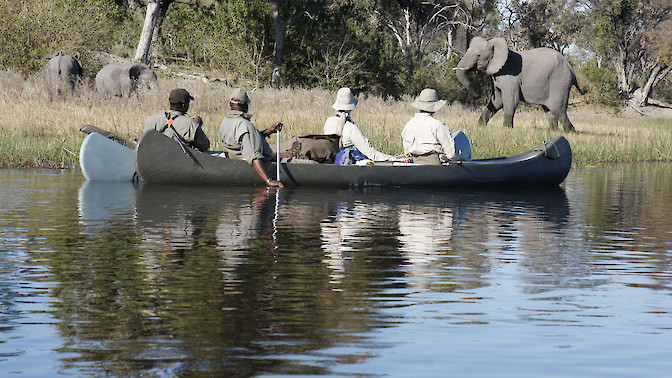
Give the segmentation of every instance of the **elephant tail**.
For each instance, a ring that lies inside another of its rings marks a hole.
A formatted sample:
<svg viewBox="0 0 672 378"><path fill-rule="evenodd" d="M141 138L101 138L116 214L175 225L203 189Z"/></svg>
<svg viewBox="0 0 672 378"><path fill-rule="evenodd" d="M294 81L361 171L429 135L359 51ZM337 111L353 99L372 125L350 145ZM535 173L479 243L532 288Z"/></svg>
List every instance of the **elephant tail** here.
<svg viewBox="0 0 672 378"><path fill-rule="evenodd" d="M583 95L586 93L580 86L579 86L575 75L572 75L573 77L572 83L582 96Z"/></svg>

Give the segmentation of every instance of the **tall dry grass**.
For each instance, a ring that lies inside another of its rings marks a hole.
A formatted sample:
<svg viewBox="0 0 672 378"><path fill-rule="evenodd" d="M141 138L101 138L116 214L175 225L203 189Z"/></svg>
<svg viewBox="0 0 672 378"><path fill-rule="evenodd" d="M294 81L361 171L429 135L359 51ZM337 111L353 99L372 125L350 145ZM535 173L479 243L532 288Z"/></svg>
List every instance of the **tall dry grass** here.
<svg viewBox="0 0 672 378"><path fill-rule="evenodd" d="M76 166L78 147L85 135L77 130L87 123L132 139L141 136L145 117L168 108L167 96L171 89L178 87L186 88L195 97L189 113L204 118L204 130L211 140L213 149L219 149L219 125L227 110L227 96L232 89L224 84L160 77L158 89L144 91L130 98L105 98L93 90L91 83L85 83L73 92L49 84L39 75L24 80L18 73L0 72L0 160L6 165L25 165L38 164L56 166ZM672 119L629 118L612 110L573 106L568 115L579 133L567 133L549 130L544 113L534 107L519 107L512 129L502 127L501 115L495 116L485 128L477 124L480 112L452 104L437 112L436 117L444 122L453 130L463 130L472 142L473 158L513 155L559 135L565 135L572 145L575 162L672 160ZM287 89L277 90L248 88L252 103L250 109L255 125L261 129L279 120L285 125L281 139L304 133L320 133L325 119L334 113L331 107L336 94L320 89ZM398 100L359 96L359 106L352 114L354 120L378 150L393 154L403 153L400 135L403 126L414 114L411 97Z"/></svg>

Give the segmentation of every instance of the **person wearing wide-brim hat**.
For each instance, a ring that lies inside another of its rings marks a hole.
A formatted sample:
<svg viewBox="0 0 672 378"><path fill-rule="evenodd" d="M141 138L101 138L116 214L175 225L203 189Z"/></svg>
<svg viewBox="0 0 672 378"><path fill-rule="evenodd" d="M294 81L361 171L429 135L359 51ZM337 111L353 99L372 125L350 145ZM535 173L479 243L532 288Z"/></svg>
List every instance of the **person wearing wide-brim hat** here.
<svg viewBox="0 0 672 378"><path fill-rule="evenodd" d="M202 121L199 116L191 117L186 114L190 106L190 102L194 99L185 88L177 88L170 91L169 98L170 110L154 114L145 119L145 124L144 131L153 129L158 131L169 137L179 137L183 143L202 151L208 150L211 143L202 129Z"/></svg>
<svg viewBox="0 0 672 378"><path fill-rule="evenodd" d="M268 128L262 131L257 130L250 120L252 116L248 112L251 101L245 89L236 87L229 96L229 104L230 108L220 126L220 139L228 157L247 161L255 170L260 177L266 182L267 186L285 187L280 181L270 178L264 169L262 161L273 161L277 158L264 138L281 130L283 123L277 122Z"/></svg>
<svg viewBox="0 0 672 378"><path fill-rule="evenodd" d="M345 87L338 90L334 104L331 106L337 111L336 115L328 118L325 122L323 129L323 134L334 134L340 136L340 146L342 154L337 156L336 164L347 164L352 163L348 156L362 156L373 161L393 161L398 159L393 156L377 151L359 128L355 125L350 116L350 112L354 110L358 106L358 101L354 96L349 88ZM345 158L340 159L341 155Z"/></svg>
<svg viewBox="0 0 672 378"><path fill-rule="evenodd" d="M412 104L418 111L415 115L405 126L402 131L402 138L405 155L413 158L413 162L419 164L438 165L445 161L456 158L454 140L448 126L433 117L434 113L446 105L446 101L440 99L436 91L430 88L425 88L418 96Z"/></svg>

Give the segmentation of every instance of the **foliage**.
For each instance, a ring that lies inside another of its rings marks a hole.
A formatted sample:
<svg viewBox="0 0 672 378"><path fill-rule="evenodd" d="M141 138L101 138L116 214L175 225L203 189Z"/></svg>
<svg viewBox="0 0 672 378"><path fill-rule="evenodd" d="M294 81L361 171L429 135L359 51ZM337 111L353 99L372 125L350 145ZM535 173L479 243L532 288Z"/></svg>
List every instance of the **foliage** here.
<svg viewBox="0 0 672 378"><path fill-rule="evenodd" d="M456 67L460 59L459 55L449 59L447 59L436 56L432 56L422 61L417 68L409 78L405 88L407 93L413 95L417 95L425 88L432 88L436 89L440 97L450 103L458 102L457 103L473 105L483 105L488 101L493 79L484 72L475 70L466 72L472 86L482 95L478 98L473 98L457 79L453 68Z"/></svg>
<svg viewBox="0 0 672 378"><path fill-rule="evenodd" d="M669 78L669 74L667 79L663 79L654 89L654 97L659 99L669 104L672 104L672 78Z"/></svg>
<svg viewBox="0 0 672 378"><path fill-rule="evenodd" d="M235 0L226 2L218 2L208 6L200 6L196 4L173 3L163 24L163 38L162 55L164 60L182 62L194 66L208 67L209 69L228 73L228 78L233 82L240 80L257 82L270 73L266 63L271 52L272 41L270 37L271 23L268 10L257 2L253 3L243 0Z"/></svg>
<svg viewBox="0 0 672 378"><path fill-rule="evenodd" d="M105 50L110 48L116 41L125 39L130 35L135 35L140 31L128 25L126 15L116 3L104 0L18 0L0 2L0 19L4 20L0 27L0 66L20 72L26 75L36 71L46 64L46 59L55 52L60 51L71 54L88 49Z"/></svg>
<svg viewBox="0 0 672 378"><path fill-rule="evenodd" d="M582 97L584 101L589 104L595 104L611 106L619 105L623 99L619 91L617 78L613 72L599 67L596 60L593 59L586 63L586 65L579 71L579 75L586 79L580 81L589 83L583 89L588 92Z"/></svg>

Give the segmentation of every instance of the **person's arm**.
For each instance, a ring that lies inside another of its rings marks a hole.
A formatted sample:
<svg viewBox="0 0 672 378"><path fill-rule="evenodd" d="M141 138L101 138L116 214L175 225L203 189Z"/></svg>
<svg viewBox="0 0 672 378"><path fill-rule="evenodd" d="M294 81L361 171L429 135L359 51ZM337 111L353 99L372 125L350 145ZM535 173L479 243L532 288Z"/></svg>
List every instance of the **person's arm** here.
<svg viewBox="0 0 672 378"><path fill-rule="evenodd" d="M263 167L262 161L259 159L254 159L252 163L252 165L255 170L262 179L266 182L267 186L272 187L284 187L284 184L283 184L279 181L269 178L266 172Z"/></svg>
<svg viewBox="0 0 672 378"><path fill-rule="evenodd" d="M456 160L456 154L455 149L454 140L450 132L449 127L442 123L436 127L436 137L442 147L444 153L448 159L452 160Z"/></svg>
<svg viewBox="0 0 672 378"><path fill-rule="evenodd" d="M350 124L348 128L349 134L349 138L358 150L368 157L368 159L375 161L385 161L396 160L393 156L377 151L372 145L368 139L358 127L354 124ZM344 135L346 132L344 129Z"/></svg>
<svg viewBox="0 0 672 378"><path fill-rule="evenodd" d="M210 142L208 138L204 132L203 131L201 127L200 127L196 130L194 140L194 144L196 148L202 151L206 151L208 150L210 146Z"/></svg>

